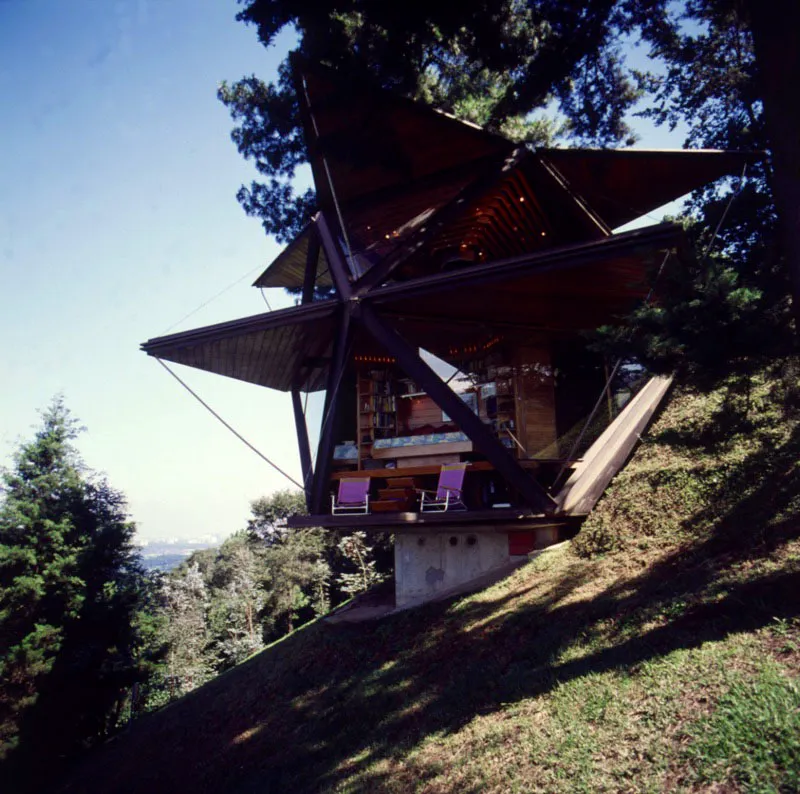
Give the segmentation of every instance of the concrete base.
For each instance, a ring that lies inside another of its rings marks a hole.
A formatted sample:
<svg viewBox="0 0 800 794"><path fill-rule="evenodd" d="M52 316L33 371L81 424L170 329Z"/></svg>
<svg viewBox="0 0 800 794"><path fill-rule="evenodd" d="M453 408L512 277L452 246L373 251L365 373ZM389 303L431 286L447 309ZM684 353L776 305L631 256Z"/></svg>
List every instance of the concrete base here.
<svg viewBox="0 0 800 794"><path fill-rule="evenodd" d="M508 566L510 562L508 538L507 533L444 532L440 533L418 533L399 534L395 536L395 558L396 606L400 608L423 603L434 598L440 593L476 579L493 570Z"/></svg>

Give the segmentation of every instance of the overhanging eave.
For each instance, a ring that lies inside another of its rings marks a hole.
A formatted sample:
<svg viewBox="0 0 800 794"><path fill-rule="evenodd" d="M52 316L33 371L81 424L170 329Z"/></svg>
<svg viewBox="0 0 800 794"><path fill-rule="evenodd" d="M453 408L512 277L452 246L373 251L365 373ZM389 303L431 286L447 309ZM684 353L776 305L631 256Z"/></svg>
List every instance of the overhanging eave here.
<svg viewBox="0 0 800 794"><path fill-rule="evenodd" d="M316 391L324 387L330 343L335 324L337 301L329 300L285 309L149 340L140 347L147 355L282 391L297 387L305 391Z"/></svg>

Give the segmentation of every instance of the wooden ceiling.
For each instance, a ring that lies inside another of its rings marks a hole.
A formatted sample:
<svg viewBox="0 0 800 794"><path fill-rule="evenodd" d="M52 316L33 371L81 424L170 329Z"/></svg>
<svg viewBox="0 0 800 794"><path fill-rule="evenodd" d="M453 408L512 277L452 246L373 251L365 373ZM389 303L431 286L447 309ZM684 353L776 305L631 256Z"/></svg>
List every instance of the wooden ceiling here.
<svg viewBox="0 0 800 794"><path fill-rule="evenodd" d="M753 155L739 152L551 149L531 150L426 106L340 75L321 65L298 61L295 66L308 149L320 205L333 218L341 212L354 255L360 259L362 271L389 257L405 261L391 274L396 281L444 270L605 236L614 228L725 175L738 173ZM265 273L258 283L278 286L277 280ZM448 219L432 234L438 218L445 215Z"/></svg>

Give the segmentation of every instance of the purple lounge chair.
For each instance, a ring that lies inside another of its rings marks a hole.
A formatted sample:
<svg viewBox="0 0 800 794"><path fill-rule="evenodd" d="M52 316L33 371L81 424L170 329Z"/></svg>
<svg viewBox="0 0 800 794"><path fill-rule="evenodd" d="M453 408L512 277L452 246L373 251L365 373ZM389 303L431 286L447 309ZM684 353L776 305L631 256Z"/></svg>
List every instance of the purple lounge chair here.
<svg viewBox="0 0 800 794"><path fill-rule="evenodd" d="M438 487L435 492L421 490L420 512L445 512L449 510L466 510L467 508L462 499L462 491L465 472L468 463L443 464L439 477Z"/></svg>
<svg viewBox="0 0 800 794"><path fill-rule="evenodd" d="M332 514L369 514L369 495L370 477L364 478L342 478L339 483L338 496L332 494Z"/></svg>

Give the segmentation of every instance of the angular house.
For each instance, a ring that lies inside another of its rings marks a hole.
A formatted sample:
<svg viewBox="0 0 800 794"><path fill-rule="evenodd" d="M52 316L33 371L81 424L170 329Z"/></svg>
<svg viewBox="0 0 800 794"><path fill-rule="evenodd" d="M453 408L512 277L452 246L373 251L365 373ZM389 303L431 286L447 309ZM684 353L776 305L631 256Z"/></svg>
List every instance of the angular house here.
<svg viewBox="0 0 800 794"><path fill-rule="evenodd" d="M666 222L615 235L613 230L710 181L740 172L748 155L737 152L537 149L515 143L411 101L347 80L318 65L296 64L296 84L320 211L256 281L255 286L297 290L297 306L150 340L142 348L151 356L291 393L309 514L291 520L290 525L386 531L395 535L397 605L414 604L508 564L513 558L572 534L621 467L669 386L669 378L651 378L633 362L610 362L587 350L583 332L617 321L639 302L657 299L650 287L658 273L689 253L680 227ZM320 438L313 461L301 393L325 391ZM344 511L332 510L332 496L345 499ZM423 491L431 491L432 510L420 504Z"/></svg>

